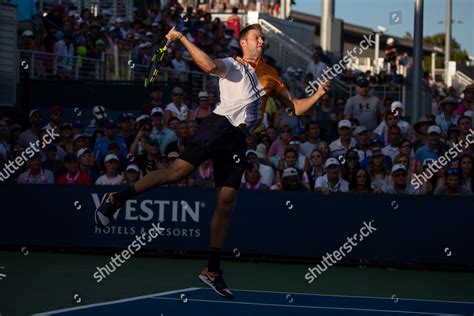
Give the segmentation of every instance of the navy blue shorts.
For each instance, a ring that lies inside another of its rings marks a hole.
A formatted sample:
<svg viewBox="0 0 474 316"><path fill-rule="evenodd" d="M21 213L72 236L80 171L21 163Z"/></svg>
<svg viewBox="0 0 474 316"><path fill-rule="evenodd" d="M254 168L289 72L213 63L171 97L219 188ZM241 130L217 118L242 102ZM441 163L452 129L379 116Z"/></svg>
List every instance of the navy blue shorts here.
<svg viewBox="0 0 474 316"><path fill-rule="evenodd" d="M189 141L187 146L180 158L190 163L197 168L206 160L212 159L213 163L215 183L216 188L225 186L239 189L242 176L245 170L249 170L252 166L246 161L245 154L247 148L245 132L240 128L233 126L226 117L211 112L201 123L194 137Z"/></svg>

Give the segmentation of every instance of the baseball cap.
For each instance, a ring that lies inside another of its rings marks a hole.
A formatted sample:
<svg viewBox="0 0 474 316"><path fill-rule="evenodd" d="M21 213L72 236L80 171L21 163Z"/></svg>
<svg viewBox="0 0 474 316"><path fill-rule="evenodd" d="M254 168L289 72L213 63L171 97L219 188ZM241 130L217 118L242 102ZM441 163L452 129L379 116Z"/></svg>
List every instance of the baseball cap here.
<svg viewBox="0 0 474 316"><path fill-rule="evenodd" d="M258 153L254 150L247 150L245 154L245 157L248 158L248 155L251 154L252 154L258 157Z"/></svg>
<svg viewBox="0 0 474 316"><path fill-rule="evenodd" d="M29 118L31 119L32 116L36 113L40 113L40 110L38 109L32 109L29 113Z"/></svg>
<svg viewBox="0 0 474 316"><path fill-rule="evenodd" d="M146 33L146 37L151 36L153 36L153 33L149 31L147 32Z"/></svg>
<svg viewBox="0 0 474 316"><path fill-rule="evenodd" d="M163 110L159 107L156 107L152 109L151 112L151 116L159 115L163 116L164 114Z"/></svg>
<svg viewBox="0 0 474 316"><path fill-rule="evenodd" d="M427 166L433 162L435 160L431 158L428 158L424 160L422 164L423 167Z"/></svg>
<svg viewBox="0 0 474 316"><path fill-rule="evenodd" d="M263 159L266 157L266 147L265 145L261 143L262 144L258 144L256 148L256 151L258 158Z"/></svg>
<svg viewBox="0 0 474 316"><path fill-rule="evenodd" d="M383 155L381 148L379 147L375 147L377 148L372 149L372 155L373 157L378 156L383 156L384 154Z"/></svg>
<svg viewBox="0 0 474 316"><path fill-rule="evenodd" d="M357 126L354 131L354 135L358 135L365 132L368 132L367 128L364 126Z"/></svg>
<svg viewBox="0 0 474 316"><path fill-rule="evenodd" d="M122 122L130 120L132 117L133 116L129 113L123 113L119 115L118 120L120 122Z"/></svg>
<svg viewBox="0 0 474 316"><path fill-rule="evenodd" d="M327 168L331 166L337 165L335 166L340 166L340 161L335 158L328 158L325 163L324 167Z"/></svg>
<svg viewBox="0 0 474 316"><path fill-rule="evenodd" d="M127 166L126 171L133 171L138 172L140 171L139 167L135 164L131 164Z"/></svg>
<svg viewBox="0 0 474 316"><path fill-rule="evenodd" d="M392 113L395 109L402 109L402 111L403 111L405 107L404 107L403 103L402 103L399 101L394 101L393 103L392 101L391 108Z"/></svg>
<svg viewBox="0 0 474 316"><path fill-rule="evenodd" d="M88 152L88 153L92 153L92 151L88 148L82 148L80 149L79 149L77 153L77 157L78 159L84 154Z"/></svg>
<svg viewBox="0 0 474 316"><path fill-rule="evenodd" d="M291 167L284 169L282 175L282 179L288 177L294 176L298 176L298 173L296 169L292 167Z"/></svg>
<svg viewBox="0 0 474 316"><path fill-rule="evenodd" d="M99 40L96 40L95 44L98 45L105 45L105 42L101 39L97 39Z"/></svg>
<svg viewBox="0 0 474 316"><path fill-rule="evenodd" d="M352 128L352 124L349 120L343 119L345 120L341 120L338 124L338 127L339 129L344 127L351 128Z"/></svg>
<svg viewBox="0 0 474 316"><path fill-rule="evenodd" d="M209 97L207 92L205 91L200 91L198 95L198 99L201 100L207 100Z"/></svg>
<svg viewBox="0 0 474 316"><path fill-rule="evenodd" d="M441 130L437 125L433 125L429 127L427 131L428 134L434 133L439 134L441 134Z"/></svg>
<svg viewBox="0 0 474 316"><path fill-rule="evenodd" d="M357 86L361 86L365 87L369 86L369 82L366 77L359 77L356 82Z"/></svg>
<svg viewBox="0 0 474 316"><path fill-rule="evenodd" d="M391 37L387 39L386 43L389 45L394 43L396 41Z"/></svg>
<svg viewBox="0 0 474 316"><path fill-rule="evenodd" d="M93 115L94 115L96 119L100 120L108 117L106 113L106 109L101 105L96 105L95 107L94 105L92 112L93 110Z"/></svg>
<svg viewBox="0 0 474 316"><path fill-rule="evenodd" d="M118 157L114 154L109 154L105 157L104 162L106 163L112 160L116 160L119 161Z"/></svg>
<svg viewBox="0 0 474 316"><path fill-rule="evenodd" d="M76 155L72 153L69 153L65 156L64 161L65 163L77 161L77 159Z"/></svg>
<svg viewBox="0 0 474 316"><path fill-rule="evenodd" d="M150 116L148 115L145 114L138 116L135 121L136 125L137 124L144 121L148 121L150 120Z"/></svg>
<svg viewBox="0 0 474 316"><path fill-rule="evenodd" d="M155 22L153 22L152 24L152 28L153 27L159 26L159 23Z"/></svg>
<svg viewBox="0 0 474 316"><path fill-rule="evenodd" d="M174 87L172 90L172 94L183 94L184 92L181 88L177 86L178 87Z"/></svg>
<svg viewBox="0 0 474 316"><path fill-rule="evenodd" d="M83 134L77 134L73 136L73 142L74 142L79 139L81 138L85 138L87 137Z"/></svg>
<svg viewBox="0 0 474 316"><path fill-rule="evenodd" d="M401 164L396 164L392 167L391 172L392 173L394 173L401 170L405 172L406 172L407 169L406 169L405 165Z"/></svg>
<svg viewBox="0 0 474 316"><path fill-rule="evenodd" d="M168 153L167 157L170 158L179 158L180 156L181 155L177 152L175 151L171 151L173 152Z"/></svg>
<svg viewBox="0 0 474 316"><path fill-rule="evenodd" d="M147 137L146 143L150 145L157 145L159 144L157 139L150 137L148 139Z"/></svg>
<svg viewBox="0 0 474 316"><path fill-rule="evenodd" d="M30 30L25 30L22 34L23 37L30 37L34 36L33 32Z"/></svg>

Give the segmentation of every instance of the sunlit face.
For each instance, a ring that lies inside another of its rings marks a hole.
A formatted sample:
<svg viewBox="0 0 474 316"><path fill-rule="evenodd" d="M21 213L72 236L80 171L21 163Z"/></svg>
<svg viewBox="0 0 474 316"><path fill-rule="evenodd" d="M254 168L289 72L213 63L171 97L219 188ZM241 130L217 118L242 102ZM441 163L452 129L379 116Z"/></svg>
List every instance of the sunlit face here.
<svg viewBox="0 0 474 316"><path fill-rule="evenodd" d="M252 29L247 33L246 38L240 40L240 44L245 57L260 57L263 53L264 49L265 39L260 30L256 29Z"/></svg>

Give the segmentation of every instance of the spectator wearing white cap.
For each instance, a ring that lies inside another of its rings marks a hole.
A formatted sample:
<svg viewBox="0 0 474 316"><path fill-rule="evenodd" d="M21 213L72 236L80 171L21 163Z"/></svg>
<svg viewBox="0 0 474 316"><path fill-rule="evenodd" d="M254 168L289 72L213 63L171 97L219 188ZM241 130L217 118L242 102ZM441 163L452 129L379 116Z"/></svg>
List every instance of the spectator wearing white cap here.
<svg viewBox="0 0 474 316"><path fill-rule="evenodd" d="M392 168L391 173L391 177L394 184L382 186L382 192L386 194L418 194L417 190L410 184L407 175L408 174L406 166L403 164L395 164Z"/></svg>
<svg viewBox="0 0 474 316"><path fill-rule="evenodd" d="M416 170L421 170L422 164L426 159L431 159L435 160L447 150L446 146L440 141L441 135L441 129L436 125L432 125L427 129L428 139L427 144L417 149L415 155L417 163Z"/></svg>
<svg viewBox="0 0 474 316"><path fill-rule="evenodd" d="M150 137L155 139L158 141L161 154L164 153L168 144L178 139L175 132L168 128L164 124L164 112L160 107L156 107L151 112L153 127Z"/></svg>
<svg viewBox="0 0 474 316"><path fill-rule="evenodd" d="M88 137L86 135L82 134L77 134L72 137L73 148L73 152L76 153L82 148L87 147L88 145L87 139Z"/></svg>
<svg viewBox="0 0 474 316"><path fill-rule="evenodd" d="M360 125L366 126L369 132L373 131L378 125L380 117L385 111L382 101L377 96L368 96L369 84L367 79L364 77L357 80L357 94L354 96L348 99L344 110L344 118L349 119L354 118L358 120Z"/></svg>
<svg viewBox="0 0 474 316"><path fill-rule="evenodd" d="M340 175L340 162L335 158L328 158L325 163L326 174L317 178L315 184L315 191L320 192L326 195L330 193L341 192L349 192L349 183L343 179Z"/></svg>
<svg viewBox="0 0 474 316"><path fill-rule="evenodd" d="M95 182L99 176L98 172L97 171L94 166L95 165L93 152L88 148L82 148L78 150L77 155L77 157L79 164L80 171L85 173L91 178L93 183L95 183Z"/></svg>
<svg viewBox="0 0 474 316"><path fill-rule="evenodd" d="M403 138L412 139L412 129L411 124L401 118L404 116L405 106L399 101L395 101L391 103L390 109L393 116L393 123L391 120L391 123L395 124L401 128L401 134ZM390 126L387 125L385 118L376 128L373 133L379 136L384 134L385 130L386 132ZM391 116L388 117L392 120Z"/></svg>
<svg viewBox="0 0 474 316"><path fill-rule="evenodd" d="M165 116L165 125L171 117L176 117L180 120L187 120L190 118L190 114L189 109L187 105L183 103L184 92L181 88L177 86L172 89L172 102L167 104L164 112Z"/></svg>
<svg viewBox="0 0 474 316"><path fill-rule="evenodd" d="M331 154L333 157L337 157L341 155L345 155L348 150L356 145L356 141L352 136L352 124L349 120L345 119L338 122L338 132L340 137L334 141L330 145Z"/></svg>
<svg viewBox="0 0 474 316"><path fill-rule="evenodd" d="M367 128L364 126L357 126L354 130L353 135L355 139L356 143L350 150L353 150L357 152L359 156L359 161L362 161L367 158L371 155L371 151L369 147L369 137Z"/></svg>
<svg viewBox="0 0 474 316"><path fill-rule="evenodd" d="M198 107L194 110L192 111L191 118L195 120L199 125L205 117L212 113L212 107L210 106L208 93L205 91L200 91L198 95L198 103L199 101Z"/></svg>
<svg viewBox="0 0 474 316"><path fill-rule="evenodd" d="M258 152L254 150L247 150L246 155L247 161L257 167L260 175L260 177L259 181L265 185L269 187L270 187L274 184L275 178L275 174L272 168L269 166L265 164L261 163L260 159L262 159ZM246 181L245 176L245 174L242 178L242 183Z"/></svg>
<svg viewBox="0 0 474 316"><path fill-rule="evenodd" d="M26 147L29 146L30 142L35 143L38 138L39 133L42 125L42 119L41 112L37 109L32 109L29 113L29 121L31 125L31 127L23 132L24 133L21 133L18 139L18 144L22 146L22 147Z"/></svg>
<svg viewBox="0 0 474 316"><path fill-rule="evenodd" d="M97 105L92 108L92 113L94 117L86 128L84 132L85 135L91 136L94 132L96 130L105 128L105 124L107 123L108 117L106 110L102 105Z"/></svg>
<svg viewBox="0 0 474 316"><path fill-rule="evenodd" d="M454 98L449 96L440 101L440 105L442 109L442 113L437 115L435 120L437 125L441 128L441 135L445 137L450 126L453 125L457 125L460 115L454 114L454 110L458 105L458 101Z"/></svg>
<svg viewBox="0 0 474 316"><path fill-rule="evenodd" d="M274 190L297 191L307 191L306 187L302 185L300 176L299 176L298 172L295 168L291 167L290 167L283 170L281 178L281 182L279 182L274 185L269 189Z"/></svg>
<svg viewBox="0 0 474 316"><path fill-rule="evenodd" d="M105 167L106 171L105 174L101 176L96 180L95 184L98 185L119 185L121 184L123 180L123 176L119 175L118 172L119 163L119 159L116 155L112 154L109 154L105 157L104 162Z"/></svg>
<svg viewBox="0 0 474 316"><path fill-rule="evenodd" d="M132 185L138 181L140 177L140 168L135 164L129 164L126 169L124 174L124 178L122 184L125 184Z"/></svg>

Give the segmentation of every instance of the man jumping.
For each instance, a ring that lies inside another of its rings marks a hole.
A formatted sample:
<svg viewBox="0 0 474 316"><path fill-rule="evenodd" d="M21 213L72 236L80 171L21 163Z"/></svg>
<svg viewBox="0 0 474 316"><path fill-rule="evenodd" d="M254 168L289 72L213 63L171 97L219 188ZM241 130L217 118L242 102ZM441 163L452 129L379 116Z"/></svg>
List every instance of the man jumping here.
<svg viewBox="0 0 474 316"><path fill-rule="evenodd" d="M264 39L259 23L244 27L239 36L239 41L244 57L217 59L213 60L173 27L165 37L172 42L178 40L186 47L195 62L204 72L219 76L220 101L213 112L203 120L195 136L189 141L188 146L182 156L178 159L166 170L157 170L148 174L122 192L105 194L95 213L96 224L101 227L105 227L113 220L113 216L128 199L162 185L176 183L189 176L206 160L213 159L217 196L216 207L210 225L210 244L208 256L208 266L199 274L199 279L220 295L230 300L234 296L225 284L220 267L220 258L231 216L235 206L236 196L243 172L247 169L248 164L245 158L246 148L246 136L262 122L267 96L275 96L282 105L291 109L295 115L305 114L330 88L329 82L324 82L312 96L304 99L294 99L280 79L277 71L262 60L264 45Z"/></svg>

